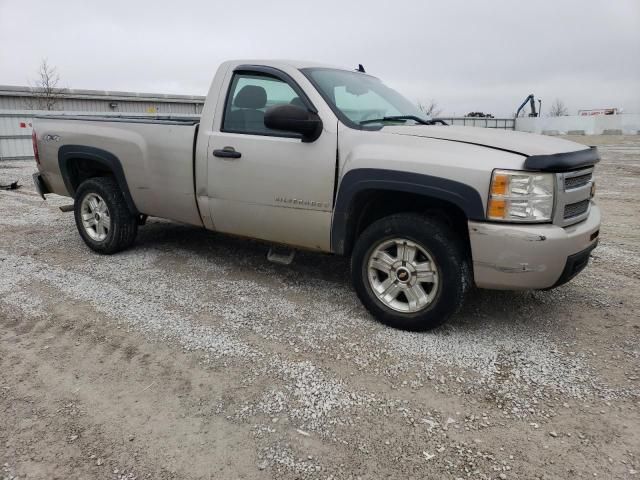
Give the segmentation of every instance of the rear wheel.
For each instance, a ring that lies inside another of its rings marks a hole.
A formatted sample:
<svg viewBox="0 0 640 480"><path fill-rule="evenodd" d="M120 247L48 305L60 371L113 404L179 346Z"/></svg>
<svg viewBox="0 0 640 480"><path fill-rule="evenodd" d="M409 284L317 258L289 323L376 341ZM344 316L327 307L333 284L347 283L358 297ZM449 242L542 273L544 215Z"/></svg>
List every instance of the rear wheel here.
<svg viewBox="0 0 640 480"><path fill-rule="evenodd" d="M469 267L463 248L452 230L442 222L415 214L397 214L376 221L361 234L356 243L352 257L352 280L358 296L369 311L379 320L393 327L409 330L429 330L442 324L461 307L469 282Z"/></svg>
<svg viewBox="0 0 640 480"><path fill-rule="evenodd" d="M137 218L128 208L121 191L114 179L110 177L96 177L83 182L76 191L74 206L74 213L76 225L82 238L89 247L98 253L111 254L126 249L134 242L137 232Z"/></svg>

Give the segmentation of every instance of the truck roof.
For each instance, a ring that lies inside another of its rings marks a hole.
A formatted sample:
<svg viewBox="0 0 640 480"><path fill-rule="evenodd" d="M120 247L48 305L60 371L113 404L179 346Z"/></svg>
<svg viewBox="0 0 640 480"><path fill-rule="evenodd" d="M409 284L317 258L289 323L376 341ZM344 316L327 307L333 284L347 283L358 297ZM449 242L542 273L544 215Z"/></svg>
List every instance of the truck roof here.
<svg viewBox="0 0 640 480"><path fill-rule="evenodd" d="M275 67L275 68L288 67L297 69L310 68L328 68L351 71L354 69L351 69L333 65L315 62L299 60L275 59L236 59L229 62L235 65L241 65L245 64L252 65L259 65Z"/></svg>

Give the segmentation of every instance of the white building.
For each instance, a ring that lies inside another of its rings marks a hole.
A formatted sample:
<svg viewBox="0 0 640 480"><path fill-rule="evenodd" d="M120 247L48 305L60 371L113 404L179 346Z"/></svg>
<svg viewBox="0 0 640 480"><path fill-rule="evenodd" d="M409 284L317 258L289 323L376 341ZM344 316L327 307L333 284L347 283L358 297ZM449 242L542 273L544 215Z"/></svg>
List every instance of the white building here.
<svg viewBox="0 0 640 480"><path fill-rule="evenodd" d="M178 115L200 114L206 97L200 96L111 91L61 89L56 91L54 111L140 113L169 114ZM0 110L17 110L38 109L38 92L34 88L22 86L0 86Z"/></svg>
<svg viewBox="0 0 640 480"><path fill-rule="evenodd" d="M0 86L0 160L28 159L33 158L31 142L31 122L33 116L47 114L87 114L96 113L112 115L149 115L200 116L206 97L200 96L130 92L64 89L56 90L53 108L47 111L40 110L43 106L40 100L41 94L34 88L22 86Z"/></svg>

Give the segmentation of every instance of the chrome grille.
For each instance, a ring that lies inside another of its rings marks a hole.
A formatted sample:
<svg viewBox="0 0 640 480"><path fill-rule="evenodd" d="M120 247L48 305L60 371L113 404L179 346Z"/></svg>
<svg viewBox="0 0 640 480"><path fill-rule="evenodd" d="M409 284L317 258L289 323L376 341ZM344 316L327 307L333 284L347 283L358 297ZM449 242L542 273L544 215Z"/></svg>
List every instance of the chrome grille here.
<svg viewBox="0 0 640 480"><path fill-rule="evenodd" d="M585 169L559 173L556 174L556 195L554 209L553 223L560 226L565 227L580 222L587 218L590 210L591 189L593 181L593 166Z"/></svg>
<svg viewBox="0 0 640 480"><path fill-rule="evenodd" d="M592 172L589 173L572 177L566 177L564 180L564 186L565 190L569 190L581 187L587 184L591 181L592 177Z"/></svg>
<svg viewBox="0 0 640 480"><path fill-rule="evenodd" d="M591 200L587 199L578 202L566 205L564 209L564 219L568 219L584 214L588 209L590 201Z"/></svg>

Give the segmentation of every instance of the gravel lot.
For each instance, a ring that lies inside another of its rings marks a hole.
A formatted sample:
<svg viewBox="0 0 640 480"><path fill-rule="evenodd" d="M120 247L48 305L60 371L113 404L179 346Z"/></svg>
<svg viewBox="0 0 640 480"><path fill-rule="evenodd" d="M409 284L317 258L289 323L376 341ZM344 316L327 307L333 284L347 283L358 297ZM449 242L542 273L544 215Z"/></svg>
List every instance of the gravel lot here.
<svg viewBox="0 0 640 480"><path fill-rule="evenodd" d="M34 192L29 175L36 169L31 162L0 162L0 184L19 179L25 186L17 191L0 191L0 478L204 479L317 478L328 479L607 478L640 479L640 154L640 137L574 137L576 141L599 145L603 158L597 170L598 200L604 215L600 244L589 267L571 283L550 292L473 292L461 314L436 332L417 334L391 330L375 322L361 307L347 279L348 261L330 256L302 254L288 267L267 263L265 244L234 239L153 218L141 229L134 249L111 257L95 255L81 242L71 214L58 210L70 200L52 196L44 203Z"/></svg>

